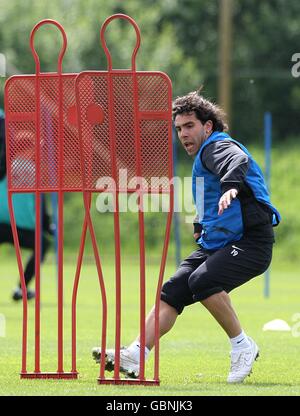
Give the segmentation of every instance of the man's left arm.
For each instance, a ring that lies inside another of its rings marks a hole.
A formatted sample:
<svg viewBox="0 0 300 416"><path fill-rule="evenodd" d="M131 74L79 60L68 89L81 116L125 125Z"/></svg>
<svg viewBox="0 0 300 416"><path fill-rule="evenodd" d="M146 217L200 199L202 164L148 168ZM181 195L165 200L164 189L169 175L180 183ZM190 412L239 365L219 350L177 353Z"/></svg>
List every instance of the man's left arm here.
<svg viewBox="0 0 300 416"><path fill-rule="evenodd" d="M237 196L243 185L246 174L249 167L249 159L247 155L238 145L233 142L224 140L211 143L204 150L202 156L202 161L207 169L220 178L222 195L219 201L219 209L218 214L221 215L225 209L229 207L233 199Z"/></svg>

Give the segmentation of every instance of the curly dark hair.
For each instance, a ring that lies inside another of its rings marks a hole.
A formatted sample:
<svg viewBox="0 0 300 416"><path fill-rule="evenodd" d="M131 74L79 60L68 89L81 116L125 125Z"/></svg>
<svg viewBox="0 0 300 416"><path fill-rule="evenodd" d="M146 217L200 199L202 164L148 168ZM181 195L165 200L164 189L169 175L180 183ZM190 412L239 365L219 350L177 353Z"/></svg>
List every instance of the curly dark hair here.
<svg viewBox="0 0 300 416"><path fill-rule="evenodd" d="M226 116L225 112L217 105L206 99L201 95L200 96L199 91L194 91L184 96L178 97L173 101L172 114L174 121L178 114L188 114L194 112L197 118L204 124L206 121L211 120L213 124L213 131L228 131L228 126L225 120Z"/></svg>

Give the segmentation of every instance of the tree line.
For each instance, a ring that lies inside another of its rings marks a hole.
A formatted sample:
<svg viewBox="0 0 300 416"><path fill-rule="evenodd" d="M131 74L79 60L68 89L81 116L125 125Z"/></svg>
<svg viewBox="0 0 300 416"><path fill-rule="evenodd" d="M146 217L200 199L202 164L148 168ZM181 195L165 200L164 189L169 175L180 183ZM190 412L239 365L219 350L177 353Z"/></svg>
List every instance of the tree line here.
<svg viewBox="0 0 300 416"><path fill-rule="evenodd" d="M68 38L68 47L64 61L64 72L77 72L88 69L106 69L106 58L100 46L99 31L104 19L114 13L124 13L133 17L141 28L142 41L137 60L137 69L142 70L162 70L172 78L174 97L203 86L203 94L218 103L218 79L220 72L219 57L220 31L219 33L220 0L130 0L124 1L116 0L108 2L103 0L54 0L50 2L35 0L12 0L8 2L1 0L0 23L0 52L6 56L7 75L34 72L34 64L29 47L29 34L34 25L41 19L50 18L58 20L65 28ZM263 140L263 113L270 110L273 115L273 130L275 138L281 141L298 134L298 116L300 104L300 82L297 71L292 72L294 54L300 51L300 2L296 0L233 0L232 34L232 109L231 132L237 139L247 142ZM107 41L112 52L114 67L119 68L128 67L135 42L134 30L125 22L113 23L107 33ZM54 71L61 42L58 31L50 28L41 30L36 37L36 48L41 59L43 71ZM3 106L3 88L5 79L1 78L0 106Z"/></svg>

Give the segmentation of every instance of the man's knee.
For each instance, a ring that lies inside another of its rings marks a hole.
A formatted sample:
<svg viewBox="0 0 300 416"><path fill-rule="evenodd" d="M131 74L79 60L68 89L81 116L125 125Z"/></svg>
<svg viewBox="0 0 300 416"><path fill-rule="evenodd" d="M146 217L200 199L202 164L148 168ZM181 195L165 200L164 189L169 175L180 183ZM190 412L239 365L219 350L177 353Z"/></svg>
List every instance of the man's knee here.
<svg viewBox="0 0 300 416"><path fill-rule="evenodd" d="M181 314L184 308L184 304L182 300L175 289L173 284L169 281L165 282L162 288L160 299L165 303L171 307L172 307L177 311L178 315Z"/></svg>
<svg viewBox="0 0 300 416"><path fill-rule="evenodd" d="M190 289L193 294L194 301L200 301L205 299L212 295L223 291L223 287L221 287L219 283L216 283L211 275L208 271L204 265L192 273L189 278L188 283Z"/></svg>

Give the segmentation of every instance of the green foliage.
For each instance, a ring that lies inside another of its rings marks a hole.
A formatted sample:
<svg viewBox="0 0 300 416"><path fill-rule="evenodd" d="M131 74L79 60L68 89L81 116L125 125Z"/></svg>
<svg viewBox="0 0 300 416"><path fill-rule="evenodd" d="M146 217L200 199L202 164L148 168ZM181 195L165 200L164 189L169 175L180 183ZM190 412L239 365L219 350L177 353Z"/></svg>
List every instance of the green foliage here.
<svg viewBox="0 0 300 416"><path fill-rule="evenodd" d="M248 139L254 132L257 137L261 135L264 110L272 111L274 123L274 132L277 139L283 140L292 134L299 134L298 117L300 101L297 93L299 84L298 80L292 77L291 70L293 64L291 60L294 53L299 52L300 35L298 21L300 10L300 3L296 1L276 0L269 2L264 2L257 0L236 1L236 6L234 18L234 42L233 65L234 83L233 92L234 126L238 133Z"/></svg>
<svg viewBox="0 0 300 416"><path fill-rule="evenodd" d="M219 0L167 0L163 1L149 0L108 1L100 0L54 0L48 3L35 0L12 0L8 2L0 1L0 51L6 55L9 75L17 72L32 73L35 67L29 48L29 34L34 25L41 19L50 18L58 20L66 30L69 45L64 61L64 71L77 72L87 69L106 69L106 58L100 46L99 31L104 19L114 13L125 13L131 15L139 24L142 35L142 43L137 59L138 69L167 71L173 82L174 95L183 94L204 84L204 94L213 100L218 101L219 55L219 30L220 4ZM300 35L298 21L300 13L300 4L298 0L275 0L268 2L257 0L234 0L232 27L233 37L232 58L233 96L232 109L232 133L247 142L261 136L263 127L263 113L270 110L273 114L275 138L282 140L298 133L298 111L300 104L298 80L292 77L291 70L293 63L291 59L293 54L299 52ZM133 28L124 22L113 23L107 35L115 67L129 67L132 50L135 40ZM55 30L41 30L36 37L36 44L44 71L54 70L61 41ZM0 95L0 105L3 105L3 78Z"/></svg>

